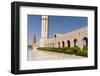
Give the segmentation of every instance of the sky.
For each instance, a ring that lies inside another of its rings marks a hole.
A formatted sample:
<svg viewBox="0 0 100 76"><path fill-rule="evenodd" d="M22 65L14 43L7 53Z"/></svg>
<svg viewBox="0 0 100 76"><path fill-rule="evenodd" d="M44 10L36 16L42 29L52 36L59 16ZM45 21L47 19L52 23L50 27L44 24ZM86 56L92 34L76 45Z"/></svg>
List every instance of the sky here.
<svg viewBox="0 0 100 76"><path fill-rule="evenodd" d="M49 25L49 31L48 29L49 37L50 38L54 37L55 34L61 34L69 32L74 30L80 28L84 27L88 25L88 18L87 17L83 17L71 16L48 16L49 22L48 27ZM31 45L33 41L33 37L35 33L36 39L36 40L38 43L41 37L41 15L28 15L28 45Z"/></svg>

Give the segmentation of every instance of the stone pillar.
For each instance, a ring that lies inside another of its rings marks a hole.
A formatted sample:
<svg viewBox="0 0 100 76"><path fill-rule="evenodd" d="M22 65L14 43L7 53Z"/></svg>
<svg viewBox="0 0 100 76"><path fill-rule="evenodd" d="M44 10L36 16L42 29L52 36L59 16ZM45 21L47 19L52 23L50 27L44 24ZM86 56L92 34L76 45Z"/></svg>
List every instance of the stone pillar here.
<svg viewBox="0 0 100 76"><path fill-rule="evenodd" d="M41 26L42 24L41 29L41 33L40 46L38 47L46 47L45 43L46 43L47 38L48 40L48 16L42 16L42 20L41 24L42 22Z"/></svg>

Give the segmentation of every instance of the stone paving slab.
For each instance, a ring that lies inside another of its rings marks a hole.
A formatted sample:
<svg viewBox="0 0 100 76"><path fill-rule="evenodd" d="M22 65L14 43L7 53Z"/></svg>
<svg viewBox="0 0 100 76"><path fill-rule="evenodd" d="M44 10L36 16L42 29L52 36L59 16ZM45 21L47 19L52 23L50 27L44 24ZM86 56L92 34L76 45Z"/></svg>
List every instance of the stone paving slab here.
<svg viewBox="0 0 100 76"><path fill-rule="evenodd" d="M29 61L40 60L56 60L69 59L76 59L87 58L85 57L84 57L73 55L60 53L47 51L40 50L34 49L33 50L31 49L29 50L28 51L28 59Z"/></svg>

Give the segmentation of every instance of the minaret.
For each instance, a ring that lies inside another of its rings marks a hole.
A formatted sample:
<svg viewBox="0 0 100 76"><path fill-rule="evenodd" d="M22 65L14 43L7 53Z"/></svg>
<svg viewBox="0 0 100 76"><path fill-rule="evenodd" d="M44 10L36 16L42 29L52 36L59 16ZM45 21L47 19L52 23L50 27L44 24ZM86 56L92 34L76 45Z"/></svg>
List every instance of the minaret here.
<svg viewBox="0 0 100 76"><path fill-rule="evenodd" d="M33 43L32 47L34 48L36 44L36 36L34 32L33 35Z"/></svg>
<svg viewBox="0 0 100 76"><path fill-rule="evenodd" d="M33 37L33 44L37 43L36 42L36 36L34 32Z"/></svg>
<svg viewBox="0 0 100 76"><path fill-rule="evenodd" d="M48 16L42 16L42 19L41 26L42 24L41 29L41 36L40 43L40 47L45 47L45 43L48 38Z"/></svg>

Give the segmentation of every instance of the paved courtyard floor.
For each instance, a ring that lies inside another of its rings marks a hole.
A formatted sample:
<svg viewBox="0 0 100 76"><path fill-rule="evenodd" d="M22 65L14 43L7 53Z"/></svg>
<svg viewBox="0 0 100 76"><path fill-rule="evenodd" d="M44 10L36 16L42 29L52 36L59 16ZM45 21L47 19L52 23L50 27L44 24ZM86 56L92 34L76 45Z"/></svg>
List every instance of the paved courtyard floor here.
<svg viewBox="0 0 100 76"><path fill-rule="evenodd" d="M46 51L34 49L29 49L28 52L28 61L39 60L57 60L61 59L59 60L64 59L76 59L87 58L85 57L84 57L73 55L66 54L54 52Z"/></svg>

